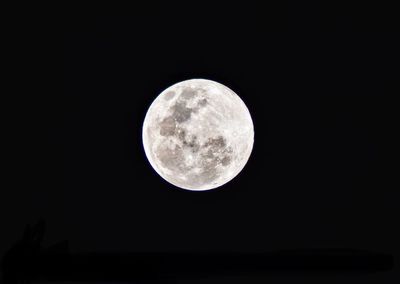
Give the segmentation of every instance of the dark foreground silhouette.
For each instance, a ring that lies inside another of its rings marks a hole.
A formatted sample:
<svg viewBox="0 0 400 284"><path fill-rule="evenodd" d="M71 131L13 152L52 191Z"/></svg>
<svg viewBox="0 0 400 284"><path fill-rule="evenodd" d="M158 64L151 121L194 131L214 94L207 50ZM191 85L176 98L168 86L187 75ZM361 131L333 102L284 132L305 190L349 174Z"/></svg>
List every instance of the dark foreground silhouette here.
<svg viewBox="0 0 400 284"><path fill-rule="evenodd" d="M72 254L68 253L68 242L62 242L54 246L45 249L40 246L46 228L43 220L32 228L28 226L23 237L5 256L2 263L4 283L28 283L32 281L116 281L157 280L195 278L222 275L263 274L276 272L295 271L316 272L314 271L371 272L385 271L393 269L393 257L387 254L348 249L322 249L277 251L265 253L232 253L222 252L140 253L109 254L99 253Z"/></svg>

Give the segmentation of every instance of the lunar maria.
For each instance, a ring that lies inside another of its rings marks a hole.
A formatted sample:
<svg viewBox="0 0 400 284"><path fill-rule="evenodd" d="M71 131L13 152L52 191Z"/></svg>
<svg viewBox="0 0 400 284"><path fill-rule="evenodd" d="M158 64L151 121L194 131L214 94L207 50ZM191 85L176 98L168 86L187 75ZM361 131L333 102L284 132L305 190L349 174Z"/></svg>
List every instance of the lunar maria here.
<svg viewBox="0 0 400 284"><path fill-rule="evenodd" d="M196 191L201 191L213 189L222 186L237 176L245 166L253 149L254 137L254 126L248 109L244 103L237 94L227 87L217 82L203 79L193 79L177 83L167 88L157 96L148 109L143 124L142 137L145 154L154 170L164 179L171 184L184 189Z"/></svg>

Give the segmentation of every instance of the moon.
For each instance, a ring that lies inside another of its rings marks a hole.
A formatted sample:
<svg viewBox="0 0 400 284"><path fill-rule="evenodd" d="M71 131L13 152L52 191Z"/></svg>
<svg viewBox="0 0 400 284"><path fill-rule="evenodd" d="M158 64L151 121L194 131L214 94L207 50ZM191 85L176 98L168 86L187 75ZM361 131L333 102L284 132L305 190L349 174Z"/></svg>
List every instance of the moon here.
<svg viewBox="0 0 400 284"><path fill-rule="evenodd" d="M222 186L238 175L247 163L253 148L254 140L254 128L251 116L245 104L236 93L227 87L217 82L204 79L192 79L177 83L167 88L157 96L150 106L146 114L143 125L142 134L143 145L147 159L156 172L169 183L183 189L195 191L203 191L212 189Z"/></svg>

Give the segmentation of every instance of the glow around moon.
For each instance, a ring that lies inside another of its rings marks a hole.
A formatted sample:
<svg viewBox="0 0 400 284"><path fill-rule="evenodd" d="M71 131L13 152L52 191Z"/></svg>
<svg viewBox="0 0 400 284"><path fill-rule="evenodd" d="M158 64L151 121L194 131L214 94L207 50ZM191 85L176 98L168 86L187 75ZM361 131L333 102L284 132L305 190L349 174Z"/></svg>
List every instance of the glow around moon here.
<svg viewBox="0 0 400 284"><path fill-rule="evenodd" d="M170 183L183 189L199 191L212 189L223 185L234 178L243 169L249 158L253 147L254 137L254 126L249 112L243 101L229 88L214 81L202 79L193 79L180 82L169 87L160 94L153 102L148 110L143 125L142 137L145 153L151 165L160 176Z"/></svg>

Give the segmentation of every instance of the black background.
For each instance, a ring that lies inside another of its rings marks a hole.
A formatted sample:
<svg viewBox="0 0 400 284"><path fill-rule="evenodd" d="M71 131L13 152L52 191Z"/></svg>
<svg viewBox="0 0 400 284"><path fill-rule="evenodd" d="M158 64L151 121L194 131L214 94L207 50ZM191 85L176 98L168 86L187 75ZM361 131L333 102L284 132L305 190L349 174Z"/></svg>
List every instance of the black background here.
<svg viewBox="0 0 400 284"><path fill-rule="evenodd" d="M68 239L72 252L193 251L265 251L296 248L360 248L390 253L399 259L399 192L392 182L393 172L391 138L397 129L390 126L394 116L394 95L398 94L398 76L396 15L391 7L378 7L374 4L350 5L303 3L291 3L246 5L242 3L225 5L196 3L173 6L169 3L131 6L117 9L76 9L62 17L62 28L52 28L51 23L38 18L46 28L45 35L38 31L29 40L26 65L33 81L31 96L24 101L16 118L20 124L14 168L19 171L3 205L8 211L2 252L20 237L26 224L32 224L43 217L47 225L45 245ZM169 184L156 174L145 157L141 140L141 129L145 114L153 99L165 88L177 82L192 78L203 78L217 81L233 89L245 102L252 116L255 129L254 149L247 165L235 179L218 189L205 192L184 191ZM394 277L392 273L363 277L364 283L385 283ZM61 38L60 46L53 38Z"/></svg>

